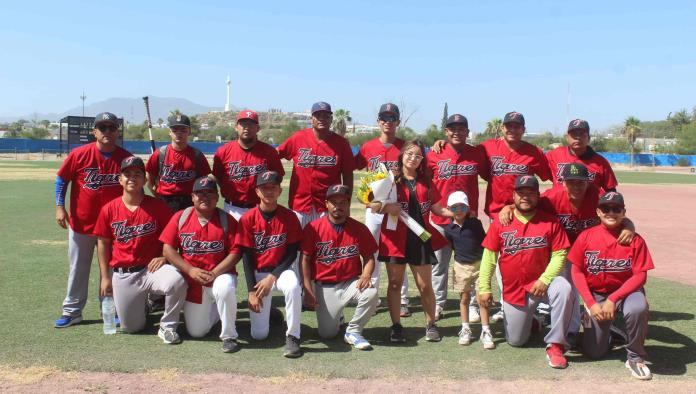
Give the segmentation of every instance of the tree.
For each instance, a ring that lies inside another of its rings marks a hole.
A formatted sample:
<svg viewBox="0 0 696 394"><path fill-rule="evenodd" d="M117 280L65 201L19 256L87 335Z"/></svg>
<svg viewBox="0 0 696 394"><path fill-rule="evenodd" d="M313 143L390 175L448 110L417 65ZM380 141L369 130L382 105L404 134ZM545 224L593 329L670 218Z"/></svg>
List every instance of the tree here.
<svg viewBox="0 0 696 394"><path fill-rule="evenodd" d="M448 106L447 102L445 102L444 107L442 120L441 127L441 131L445 132L444 131L446 127L448 118Z"/></svg>
<svg viewBox="0 0 696 394"><path fill-rule="evenodd" d="M677 134L684 127L682 126L688 125L691 121L690 117L685 108L681 110L673 113L668 114L668 120L674 127Z"/></svg>
<svg viewBox="0 0 696 394"><path fill-rule="evenodd" d="M418 138L418 134L415 131L409 127L399 127L396 134L398 138L400 138L404 140L405 141L410 141L414 140Z"/></svg>
<svg viewBox="0 0 696 394"><path fill-rule="evenodd" d="M41 120L39 123L44 129L48 130L51 122L49 120L43 119L45 120Z"/></svg>
<svg viewBox="0 0 696 394"><path fill-rule="evenodd" d="M347 122L353 121L350 115L350 111L342 109L338 109L334 112L333 116L332 129L337 133L342 136L346 135L347 127Z"/></svg>
<svg viewBox="0 0 696 394"><path fill-rule="evenodd" d="M420 138L425 146L430 147L434 145L435 141L440 140L444 138L443 131L438 128L436 124L431 124L425 131L423 136Z"/></svg>
<svg viewBox="0 0 696 394"><path fill-rule="evenodd" d="M32 127L31 130L25 131L21 133L21 137L25 138L34 139L44 139L49 136L50 132L46 129L37 127Z"/></svg>
<svg viewBox="0 0 696 394"><path fill-rule="evenodd" d="M627 139L630 145L631 151L631 160L630 164L632 168L634 164L635 141L642 131L640 127L640 120L633 116L628 116L624 122L624 126L621 130L622 135Z"/></svg>

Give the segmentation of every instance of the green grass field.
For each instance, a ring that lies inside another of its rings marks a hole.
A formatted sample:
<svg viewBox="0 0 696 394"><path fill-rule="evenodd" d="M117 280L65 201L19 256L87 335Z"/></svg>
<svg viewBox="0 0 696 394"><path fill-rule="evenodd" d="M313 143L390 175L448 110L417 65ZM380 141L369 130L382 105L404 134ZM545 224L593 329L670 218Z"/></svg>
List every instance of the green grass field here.
<svg viewBox="0 0 696 394"><path fill-rule="evenodd" d="M53 320L60 315L67 277L67 233L54 222L53 181L29 179L0 180L0 234L3 244L0 260L0 298L3 302L0 329L0 366L54 366L63 370L113 371L129 372L174 368L194 372L216 371L261 376L280 376L295 374L307 376L359 378L368 377L405 377L490 378L495 380L581 378L592 375L603 379L630 379L621 362L626 359L624 349L615 349L605 360L592 362L576 354L569 354L570 368L565 371L551 370L545 363L542 335L535 335L526 348L512 348L503 342L502 324L493 326L499 347L493 351L484 351L479 341L466 348L456 344L459 321L456 300L450 295L449 311L439 325L445 337L441 343L428 343L423 340L424 317L418 308L414 316L403 320L410 341L406 345L392 346L387 342L389 315L383 307L367 326L364 334L376 348L369 353L353 350L341 340L321 341L317 336L315 315L305 311L302 316L303 357L296 360L282 359L283 333L280 328L272 329L270 339L261 343L250 340L248 313L246 306L244 281L240 279L238 322L242 350L234 355L220 352L219 326L213 327L213 333L202 340L193 340L183 334L184 342L177 346L165 346L155 335L158 315L151 316L146 332L136 335L106 336L102 334L98 308L98 268L95 260L90 281L90 298L84 314L86 322L77 326L60 330L53 328ZM650 331L647 346L653 371L661 378L695 379L696 356L696 302L696 288L651 277L647 286L651 309ZM0 171L6 175L23 168L57 168L57 162L9 162L0 162ZM353 214L360 219L363 211L354 204ZM274 303L282 305L281 296L275 296ZM481 331L478 325L474 325L475 335ZM349 308L345 314L350 317L353 311ZM381 296L386 293L383 282Z"/></svg>

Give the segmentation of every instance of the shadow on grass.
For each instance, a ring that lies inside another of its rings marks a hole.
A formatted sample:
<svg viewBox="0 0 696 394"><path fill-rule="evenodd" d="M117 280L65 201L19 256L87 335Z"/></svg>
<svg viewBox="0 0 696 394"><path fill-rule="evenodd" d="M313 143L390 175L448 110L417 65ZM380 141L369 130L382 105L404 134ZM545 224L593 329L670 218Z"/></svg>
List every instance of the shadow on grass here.
<svg viewBox="0 0 696 394"><path fill-rule="evenodd" d="M695 316L692 313L678 312L649 311L649 320L653 322L662 321L672 321L689 320L693 320Z"/></svg>

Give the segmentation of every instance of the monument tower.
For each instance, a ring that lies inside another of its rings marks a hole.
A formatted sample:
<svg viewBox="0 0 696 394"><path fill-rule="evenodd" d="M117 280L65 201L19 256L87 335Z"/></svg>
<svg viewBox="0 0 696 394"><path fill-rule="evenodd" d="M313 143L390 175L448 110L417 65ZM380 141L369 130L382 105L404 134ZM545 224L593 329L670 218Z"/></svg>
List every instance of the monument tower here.
<svg viewBox="0 0 696 394"><path fill-rule="evenodd" d="M231 82L230 77L228 74L226 84L227 88L226 95L226 100L224 110L225 112L229 112L231 108L230 107L230 92Z"/></svg>

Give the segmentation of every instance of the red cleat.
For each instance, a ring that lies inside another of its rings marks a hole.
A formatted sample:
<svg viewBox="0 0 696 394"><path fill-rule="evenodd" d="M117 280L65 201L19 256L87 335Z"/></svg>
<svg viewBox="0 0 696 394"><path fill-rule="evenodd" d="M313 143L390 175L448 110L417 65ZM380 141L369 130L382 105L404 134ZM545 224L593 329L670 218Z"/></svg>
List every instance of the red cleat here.
<svg viewBox="0 0 696 394"><path fill-rule="evenodd" d="M567 368L568 364L566 359L563 354L564 352L563 346L559 344L554 343L546 348L546 354L548 361L549 366L556 369L563 369Z"/></svg>

